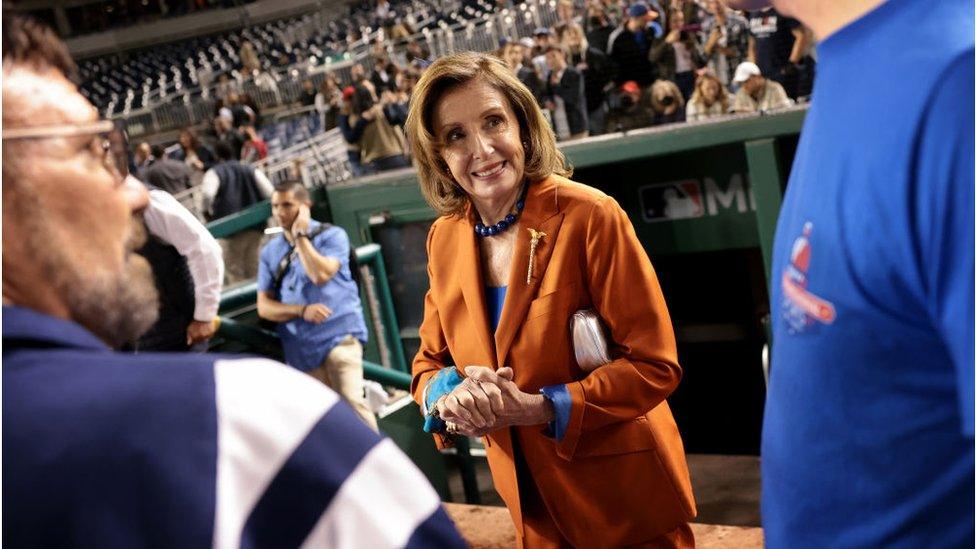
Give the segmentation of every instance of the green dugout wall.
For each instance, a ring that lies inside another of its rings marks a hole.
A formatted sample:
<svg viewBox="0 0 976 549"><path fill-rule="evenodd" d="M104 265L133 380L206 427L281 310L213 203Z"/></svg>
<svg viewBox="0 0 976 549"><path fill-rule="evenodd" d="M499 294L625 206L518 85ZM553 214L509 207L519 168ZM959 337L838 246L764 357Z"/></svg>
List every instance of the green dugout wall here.
<svg viewBox="0 0 976 549"><path fill-rule="evenodd" d="M674 323L684 375L680 388L669 399L689 452L757 453L765 389L761 359L770 307L766 290L773 234L783 191L805 114L802 108L771 114L734 117L719 121L685 124L592 138L561 147L576 170L572 178L600 189L614 197L627 212L659 276ZM340 225L347 231L354 246L380 244L395 311L384 322L386 347L403 345L401 364L387 351L387 363L396 368L407 367L418 347L417 336L427 284L425 245L427 230L436 216L424 203L413 170L401 170L317 190L314 217ZM210 226L217 237L265 220L270 211L266 203ZM379 364L382 360L374 333L366 357Z"/></svg>

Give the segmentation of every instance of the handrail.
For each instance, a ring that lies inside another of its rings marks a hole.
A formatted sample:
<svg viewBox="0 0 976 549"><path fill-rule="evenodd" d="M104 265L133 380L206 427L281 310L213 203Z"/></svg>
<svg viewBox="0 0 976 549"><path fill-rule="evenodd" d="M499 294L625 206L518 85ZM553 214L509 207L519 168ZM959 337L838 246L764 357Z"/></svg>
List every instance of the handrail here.
<svg viewBox="0 0 976 549"><path fill-rule="evenodd" d="M383 362L389 365L392 370L406 374L409 369L399 337L400 332L392 297L388 283L380 246L376 244L369 244L355 249L357 263L369 268L376 283L365 285L367 297L366 304L378 322L374 323L374 333L380 347ZM229 289L222 293L218 311L226 314L231 311L253 307L257 301L257 283L248 283ZM241 326L233 322L229 328L232 332ZM264 331L266 334L277 335ZM258 342L263 345L267 342Z"/></svg>
<svg viewBox="0 0 976 549"><path fill-rule="evenodd" d="M243 342L247 344L264 350L276 348L280 348L280 338L272 332L252 326L245 325L225 316L221 316L217 332L218 336L235 341ZM369 361L363 360L364 379L370 380L402 390L410 390L412 378L409 374L387 368Z"/></svg>

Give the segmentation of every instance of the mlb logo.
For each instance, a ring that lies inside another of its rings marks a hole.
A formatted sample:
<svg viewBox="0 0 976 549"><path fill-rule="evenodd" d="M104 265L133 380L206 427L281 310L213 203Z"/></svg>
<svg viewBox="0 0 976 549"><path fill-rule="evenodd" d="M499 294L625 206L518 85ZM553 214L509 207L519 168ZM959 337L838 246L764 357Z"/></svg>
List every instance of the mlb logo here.
<svg viewBox="0 0 976 549"><path fill-rule="evenodd" d="M642 186L639 190L639 197L643 218L645 222L668 221L703 217L705 213L702 190L698 181L694 180L679 181Z"/></svg>

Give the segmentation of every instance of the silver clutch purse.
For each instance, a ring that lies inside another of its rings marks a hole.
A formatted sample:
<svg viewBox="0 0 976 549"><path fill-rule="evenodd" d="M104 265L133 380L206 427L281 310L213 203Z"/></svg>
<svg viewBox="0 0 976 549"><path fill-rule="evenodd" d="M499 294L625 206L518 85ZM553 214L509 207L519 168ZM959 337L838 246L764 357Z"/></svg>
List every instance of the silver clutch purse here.
<svg viewBox="0 0 976 549"><path fill-rule="evenodd" d="M570 329L574 347L575 357L579 366L584 370L589 372L611 361L602 324L596 313L591 309L582 309L573 314L570 321Z"/></svg>

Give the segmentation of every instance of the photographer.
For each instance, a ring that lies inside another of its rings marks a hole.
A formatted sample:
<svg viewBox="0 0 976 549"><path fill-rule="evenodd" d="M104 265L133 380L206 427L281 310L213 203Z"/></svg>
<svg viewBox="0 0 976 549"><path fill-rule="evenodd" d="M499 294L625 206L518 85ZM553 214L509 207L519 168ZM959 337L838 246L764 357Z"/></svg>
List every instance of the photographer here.
<svg viewBox="0 0 976 549"><path fill-rule="evenodd" d="M681 91L675 83L667 80L657 80L651 87L647 95L652 117L651 125L659 125L680 122L684 122L686 116L683 97Z"/></svg>
<svg viewBox="0 0 976 549"><path fill-rule="evenodd" d="M696 70L705 66L705 59L700 45L697 41L695 31L699 29L699 25L685 25L684 12L680 9L672 9L668 21L668 32L664 37L653 40L649 53L650 60L655 64L658 78L672 81L677 84L683 99L689 98L694 88Z"/></svg>
<svg viewBox="0 0 976 549"><path fill-rule="evenodd" d="M618 89L613 91L608 97L609 112L606 127L606 132L621 132L646 127L652 125L652 115L646 108L642 99L642 90L635 81L627 81Z"/></svg>

